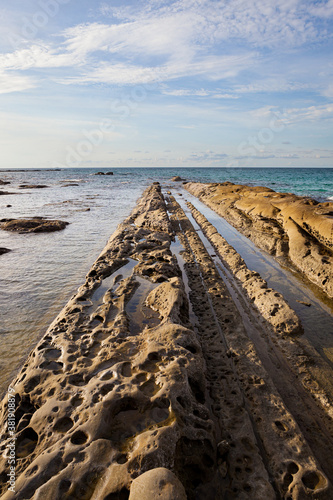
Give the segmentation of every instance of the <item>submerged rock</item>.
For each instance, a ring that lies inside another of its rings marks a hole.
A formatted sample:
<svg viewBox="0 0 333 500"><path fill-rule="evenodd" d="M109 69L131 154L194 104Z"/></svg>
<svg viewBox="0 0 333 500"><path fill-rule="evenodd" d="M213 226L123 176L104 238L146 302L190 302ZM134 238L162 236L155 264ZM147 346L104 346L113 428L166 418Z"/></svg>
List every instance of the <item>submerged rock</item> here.
<svg viewBox="0 0 333 500"><path fill-rule="evenodd" d="M56 220L51 220L45 219L41 217L37 217L32 219L4 219L0 220L0 228L4 230L16 232L28 233L35 232L49 232L58 231L64 229L69 223L64 221Z"/></svg>
<svg viewBox="0 0 333 500"><path fill-rule="evenodd" d="M18 187L21 189L38 189L47 188L50 186L44 185L40 185L42 184L35 185L23 184Z"/></svg>

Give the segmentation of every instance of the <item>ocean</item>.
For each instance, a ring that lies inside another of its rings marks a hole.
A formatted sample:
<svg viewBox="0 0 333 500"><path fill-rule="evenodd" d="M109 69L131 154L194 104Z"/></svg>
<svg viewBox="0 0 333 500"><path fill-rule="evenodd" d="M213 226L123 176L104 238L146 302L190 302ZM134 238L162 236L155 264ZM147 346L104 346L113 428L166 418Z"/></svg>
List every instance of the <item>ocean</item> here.
<svg viewBox="0 0 333 500"><path fill-rule="evenodd" d="M154 181L167 182L176 174L188 180L207 182L220 182L229 181L241 184L266 186L280 192L289 192L311 197L321 202L333 200L333 168L138 168L78 169L57 170L0 170L0 179L11 184L0 186L0 190L15 193L0 196L1 219L41 216L70 222L65 230L53 233L35 234L16 234L0 230L0 247L9 248L10 252L0 256L0 375L2 393L28 353L79 286L84 282L85 275L118 225L131 211L145 188ZM43 189L20 189L23 184L30 185L41 184L49 186ZM99 171L112 171L114 175L94 175Z"/></svg>

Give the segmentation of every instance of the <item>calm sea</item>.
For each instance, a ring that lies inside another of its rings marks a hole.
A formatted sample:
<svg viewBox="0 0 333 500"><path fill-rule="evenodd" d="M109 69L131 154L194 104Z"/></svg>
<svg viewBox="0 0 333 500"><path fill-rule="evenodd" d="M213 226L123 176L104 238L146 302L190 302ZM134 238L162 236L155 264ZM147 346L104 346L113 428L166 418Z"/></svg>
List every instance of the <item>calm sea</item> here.
<svg viewBox="0 0 333 500"><path fill-rule="evenodd" d="M333 168L326 168L127 168L100 169L105 172L113 170L114 176L96 176L97 169L69 169L58 171L0 171L0 179L11 181L8 185L0 186L0 190L19 194L0 196L0 219L8 218L40 216L64 220L70 223L64 231L47 234L17 234L0 231L0 247L10 248L11 252L0 256L0 394L4 389L28 352L43 334L51 322L84 280L84 277L118 224L129 214L144 189L153 181L166 182L176 174L189 180L213 182L230 181L236 183L267 186L277 191L289 192L312 197L320 201L333 200ZM46 184L46 189L19 189L22 184Z"/></svg>

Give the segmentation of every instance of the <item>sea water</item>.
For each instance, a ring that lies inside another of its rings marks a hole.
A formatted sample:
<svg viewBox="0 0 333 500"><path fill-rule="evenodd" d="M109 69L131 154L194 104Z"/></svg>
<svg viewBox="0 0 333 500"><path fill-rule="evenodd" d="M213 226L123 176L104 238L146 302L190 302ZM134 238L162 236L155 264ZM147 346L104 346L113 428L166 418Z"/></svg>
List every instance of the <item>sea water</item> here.
<svg viewBox="0 0 333 500"><path fill-rule="evenodd" d="M69 299L83 282L85 276L119 223L130 213L144 189L154 181L168 182L175 174L192 181L219 182L229 181L242 184L267 186L277 191L290 192L324 201L333 200L333 168L142 168L112 168L100 170L106 172L112 170L114 175L95 175L99 169L27 170L0 170L0 179L10 181L8 185L0 186L0 190L19 194L0 195L0 218L19 218L40 216L70 222L65 230L53 233L21 234L0 231L0 246L12 250L0 256L0 392L2 393L28 353ZM49 187L42 189L20 189L24 185L44 184Z"/></svg>

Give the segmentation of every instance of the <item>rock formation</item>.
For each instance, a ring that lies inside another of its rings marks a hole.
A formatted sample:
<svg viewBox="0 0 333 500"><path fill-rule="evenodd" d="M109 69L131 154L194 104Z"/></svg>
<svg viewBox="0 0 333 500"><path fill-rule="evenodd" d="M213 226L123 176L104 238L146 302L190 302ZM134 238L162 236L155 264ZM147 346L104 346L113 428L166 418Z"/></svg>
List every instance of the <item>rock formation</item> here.
<svg viewBox="0 0 333 500"><path fill-rule="evenodd" d="M218 184L186 183L185 187L188 191L196 196L254 242L257 246L278 257L285 257L311 281L324 290L329 297L333 297L333 202L319 203L313 199L304 198L288 193L278 193L268 188L262 187L250 187L226 182Z"/></svg>
<svg viewBox="0 0 333 500"><path fill-rule="evenodd" d="M257 329L268 348L264 356L251 339L232 298L192 224L171 195L166 202L158 184L147 189L131 214L117 229L87 275L84 283L50 326L45 335L33 350L11 386L15 392L16 452L15 475L15 494L8 489L8 459L12 442L7 428L8 406L5 397L0 410L0 430L2 438L0 461L1 494L3 499L64 500L78 499L105 500L160 500L277 499L332 498L332 488L327 470L332 472L333 447L326 413L313 401L313 394L324 396L318 387L307 393L301 384L308 376L313 381L308 368L311 356L278 332L280 327L270 322L270 331ZM302 373L295 376L282 356L294 349L302 358ZM309 426L316 434L318 445L314 451L309 447L306 430ZM293 409L292 413L284 400L293 391L300 390L300 396L289 402ZM271 378L267 365L268 352L274 361Z"/></svg>
<svg viewBox="0 0 333 500"><path fill-rule="evenodd" d="M56 220L45 219L41 217L35 217L31 219L0 219L0 228L4 230L9 231L24 233L53 232L64 229L69 223L64 221Z"/></svg>

